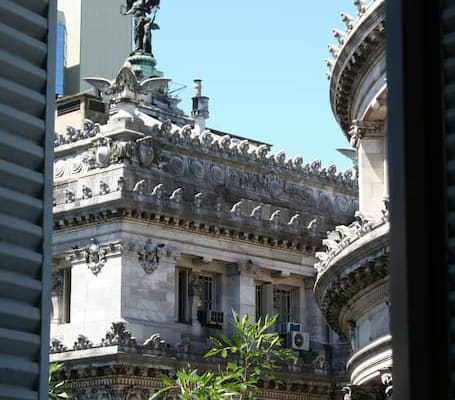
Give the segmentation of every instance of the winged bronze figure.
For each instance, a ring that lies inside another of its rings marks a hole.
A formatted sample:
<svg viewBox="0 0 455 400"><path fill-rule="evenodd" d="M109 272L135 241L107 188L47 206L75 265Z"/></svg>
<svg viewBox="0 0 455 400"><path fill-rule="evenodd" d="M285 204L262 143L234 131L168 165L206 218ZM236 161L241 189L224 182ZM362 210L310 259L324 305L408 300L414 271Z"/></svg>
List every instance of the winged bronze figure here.
<svg viewBox="0 0 455 400"><path fill-rule="evenodd" d="M126 0L126 15L133 15L135 23L134 26L134 34L135 48L134 53L143 53L152 54L151 35L152 30L160 29L157 23L155 23L156 12L159 8L160 0ZM153 18L150 16L153 12Z"/></svg>

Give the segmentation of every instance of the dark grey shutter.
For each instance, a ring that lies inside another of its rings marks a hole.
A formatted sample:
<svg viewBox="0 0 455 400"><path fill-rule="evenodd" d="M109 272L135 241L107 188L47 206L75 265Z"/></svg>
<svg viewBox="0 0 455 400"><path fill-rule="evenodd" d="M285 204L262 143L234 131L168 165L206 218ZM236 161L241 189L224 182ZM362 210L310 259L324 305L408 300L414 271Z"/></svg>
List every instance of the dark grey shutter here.
<svg viewBox="0 0 455 400"><path fill-rule="evenodd" d="M448 224L448 264L449 306L448 310L449 314L449 364L453 370L449 372L450 380L450 399L455 393L455 376L454 372L455 360L455 1L445 1L442 9L443 61L444 90L445 94L445 104L444 102L447 165L447 182L448 188L447 192Z"/></svg>
<svg viewBox="0 0 455 400"><path fill-rule="evenodd" d="M47 399L47 385L50 291L50 249L52 230L52 163L54 127L53 122L55 96L54 91L56 10L56 0L0 0L0 243L0 399Z"/></svg>
<svg viewBox="0 0 455 400"><path fill-rule="evenodd" d="M453 298L449 300L449 292L453 289L449 286L450 266L455 261L450 249L454 247L455 233L453 219L454 208L452 187L455 183L454 154L451 149L455 130L453 91L454 77L454 52L451 37L455 23L450 10L455 1L421 0L386 0L386 44L388 99L388 115L390 190L391 306L391 322L393 357L393 398L404 400L433 399L453 399L449 382L454 379L454 364L449 362L453 339Z"/></svg>

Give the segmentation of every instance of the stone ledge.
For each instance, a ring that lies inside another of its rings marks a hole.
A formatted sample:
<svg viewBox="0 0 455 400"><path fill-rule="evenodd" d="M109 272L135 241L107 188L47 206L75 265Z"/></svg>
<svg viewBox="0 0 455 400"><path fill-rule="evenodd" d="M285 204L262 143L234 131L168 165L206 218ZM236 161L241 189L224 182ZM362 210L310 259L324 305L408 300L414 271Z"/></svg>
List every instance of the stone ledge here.
<svg viewBox="0 0 455 400"><path fill-rule="evenodd" d="M379 377L382 371L390 368L392 364L392 348L391 337L389 334L374 341L355 353L347 362L347 370L351 377L352 384L357 385L361 385L367 383L372 380Z"/></svg>

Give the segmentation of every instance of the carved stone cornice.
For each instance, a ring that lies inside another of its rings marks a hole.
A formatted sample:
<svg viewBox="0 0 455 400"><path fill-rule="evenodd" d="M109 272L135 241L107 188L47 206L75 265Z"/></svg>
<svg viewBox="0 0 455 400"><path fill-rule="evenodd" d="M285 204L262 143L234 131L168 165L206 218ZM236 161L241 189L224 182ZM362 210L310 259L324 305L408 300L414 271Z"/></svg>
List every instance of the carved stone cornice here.
<svg viewBox="0 0 455 400"><path fill-rule="evenodd" d="M334 32L338 38L340 46L333 61L328 59L330 84L330 96L332 109L337 120L348 138L352 118L351 109L354 99L355 91L364 75L384 52L384 0L375 0L359 14L359 18L350 22L351 28L345 33L340 31Z"/></svg>
<svg viewBox="0 0 455 400"><path fill-rule="evenodd" d="M389 275L389 263L388 256L384 255L374 260L366 262L349 271L342 271L332 278L328 284L324 287L317 287L319 283L316 283L315 292L317 302L329 325L336 333L342 337L349 337L349 333L347 327L341 326L340 315L342 310L354 296L358 295L361 291L379 282Z"/></svg>
<svg viewBox="0 0 455 400"><path fill-rule="evenodd" d="M261 246L278 248L282 250L313 255L319 242L319 236L312 228L303 227L297 231L286 224L264 229L263 225L248 224L244 223L239 226L238 220L229 225L229 218L224 218L225 224L221 225L216 222L207 222L203 220L194 219L195 215L183 215L177 216L170 210L162 210L160 206L155 210L150 207L146 208L144 203L137 202L137 207L125 208L121 207L117 208L115 202L108 207L104 206L98 213L93 210L82 209L78 212L72 211L62 215L54 216L54 228L55 232L62 230L76 228L87 225L114 220L121 218L169 228L178 231L194 233ZM72 260L83 260L82 249L77 249L68 253ZM110 250L110 246L105 248Z"/></svg>

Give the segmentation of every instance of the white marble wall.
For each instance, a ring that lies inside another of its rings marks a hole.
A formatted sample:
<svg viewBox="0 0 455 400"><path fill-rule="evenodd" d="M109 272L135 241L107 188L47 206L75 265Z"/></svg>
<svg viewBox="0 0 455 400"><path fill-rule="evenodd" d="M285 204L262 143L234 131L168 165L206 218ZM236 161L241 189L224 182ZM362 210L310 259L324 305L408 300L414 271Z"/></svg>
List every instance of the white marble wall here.
<svg viewBox="0 0 455 400"><path fill-rule="evenodd" d="M52 324L51 329L51 337L62 339L67 347L71 348L80 333L87 336L90 340L100 342L110 327L112 322L121 320L121 257L119 255L108 259L106 263L98 274L96 275L88 268L85 262L79 261L71 265L71 277L70 323L56 324Z"/></svg>

